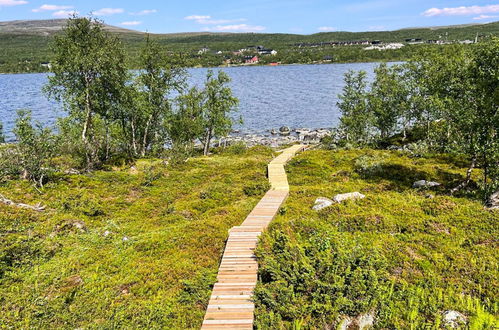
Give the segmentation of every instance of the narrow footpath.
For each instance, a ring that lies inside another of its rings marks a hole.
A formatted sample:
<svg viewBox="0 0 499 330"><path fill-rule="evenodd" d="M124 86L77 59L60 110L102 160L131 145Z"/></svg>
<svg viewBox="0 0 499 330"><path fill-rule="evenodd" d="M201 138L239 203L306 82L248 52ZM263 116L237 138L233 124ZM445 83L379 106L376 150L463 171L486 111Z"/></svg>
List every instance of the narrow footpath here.
<svg viewBox="0 0 499 330"><path fill-rule="evenodd" d="M305 149L305 145L295 145L286 149L268 165L268 176L271 188L260 201L240 226L233 227L229 232L229 236L219 269L218 274L201 329L253 329L254 312L253 291L257 282L258 264L254 252L260 235L268 226L289 194L289 187L284 166L296 153Z"/></svg>

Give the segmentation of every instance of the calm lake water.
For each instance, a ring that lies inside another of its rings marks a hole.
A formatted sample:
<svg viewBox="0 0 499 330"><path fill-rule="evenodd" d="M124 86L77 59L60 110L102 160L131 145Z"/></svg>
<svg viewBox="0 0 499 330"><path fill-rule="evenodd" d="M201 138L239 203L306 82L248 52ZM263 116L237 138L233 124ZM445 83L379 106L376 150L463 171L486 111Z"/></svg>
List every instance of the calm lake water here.
<svg viewBox="0 0 499 330"><path fill-rule="evenodd" d="M357 63L353 64L299 65L272 67L268 66L222 68L232 79L231 86L235 95L240 99L239 113L242 117L244 122L238 129L245 133L262 133L284 125L294 128L328 128L336 125L339 118L339 112L336 104L343 85L343 74L349 70L365 70L371 76L377 63ZM46 125L54 125L56 117L64 116L64 112L59 104L48 100L41 90L47 80L47 74L9 74L0 76L0 119L4 125L4 131L9 141L13 138L11 131L13 126L17 109L31 109L34 118ZM201 86L204 81L207 69L189 69L189 84Z"/></svg>

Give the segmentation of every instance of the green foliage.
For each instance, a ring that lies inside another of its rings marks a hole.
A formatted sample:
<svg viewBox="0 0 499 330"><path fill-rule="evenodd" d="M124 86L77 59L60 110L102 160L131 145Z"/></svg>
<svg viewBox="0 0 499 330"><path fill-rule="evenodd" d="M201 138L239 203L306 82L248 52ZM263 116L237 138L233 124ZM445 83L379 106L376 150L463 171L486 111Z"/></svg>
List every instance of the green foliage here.
<svg viewBox="0 0 499 330"><path fill-rule="evenodd" d="M85 152L85 166L91 169L103 161L109 159L110 141L110 133L108 127L121 109L125 87L128 77L123 46L117 38L103 31L102 23L92 19L74 17L69 20L61 35L55 37L53 46L54 58L51 70L53 74L49 76L49 82L45 89L49 96L63 103L68 115L67 122L71 122L80 131L81 139L81 144ZM106 131L103 142L95 131L99 124L95 122L101 122Z"/></svg>
<svg viewBox="0 0 499 330"><path fill-rule="evenodd" d="M306 329L336 328L344 317L356 318L369 313L375 317L374 329L440 328L444 326L442 314L449 310L459 311L467 317L469 328L483 329L497 326L496 287L498 253L494 247L499 213L482 208L482 204L474 198L452 197L437 189L431 192L435 198L427 197L428 192L411 189L414 180L424 179L437 181L450 187L467 173L461 161L445 155L423 158L409 158L400 152L365 150L307 151L293 159L286 169L292 190L285 204L287 211L278 215L262 238L257 249L259 264L259 283L256 289L256 327L263 329L291 328L298 325ZM311 209L317 196L331 197L337 194L358 191L366 195L365 199L340 203L317 212Z"/></svg>
<svg viewBox="0 0 499 330"><path fill-rule="evenodd" d="M212 138L215 137L224 137L232 130L233 120L230 115L236 108L239 102L237 98L233 96L231 89L227 86L230 81L230 77L223 71L218 71L218 74L215 78L213 71L209 70L207 74L205 86L204 87L205 101L203 108L202 118L204 130L202 140L204 147L204 155L208 154Z"/></svg>
<svg viewBox="0 0 499 330"><path fill-rule="evenodd" d="M128 137L133 155L145 156L152 148L163 148L167 137L167 132L171 124L172 98L170 94L173 92L182 93L185 87L186 74L185 70L171 64L166 50L147 36L145 45L142 49L139 57L141 70L135 78L134 90L131 96L132 107L121 119L122 126Z"/></svg>
<svg viewBox="0 0 499 330"><path fill-rule="evenodd" d="M16 137L17 143L13 145L0 150L0 175L3 177L11 176L12 177L21 177L35 183L36 185L41 186L48 180L53 169L50 163L51 158L54 154L54 138L49 128L44 128L38 123L33 126L30 111L18 110L16 123L13 131Z"/></svg>
<svg viewBox="0 0 499 330"><path fill-rule="evenodd" d="M203 132L203 123L202 119L203 109L203 104L205 96L203 92L194 87L189 90L186 94L180 95L177 99L177 105L171 113L167 123L167 130L169 138L171 142L172 152L181 160L186 158L193 153L194 142L202 136Z"/></svg>
<svg viewBox="0 0 499 330"><path fill-rule="evenodd" d="M334 62L400 61L407 60L422 48L436 48L447 47L442 45L408 45L400 49L386 50L366 50L361 46L334 47L330 46L302 47L292 46L295 44L340 41L380 40L384 42L403 42L408 38L421 38L425 40L438 40L445 35L448 41L473 40L477 34L481 36L497 35L499 31L499 22L486 24L433 28L405 29L394 31L356 32L337 32L319 33L310 35L242 33L223 34L211 33L198 33L151 35L150 38L170 50L170 58L177 64L189 67L203 66L212 67L223 65L226 55L237 61L239 57L232 54L233 51L252 45L262 45L278 50L277 56L262 56L260 60L263 65L273 62L281 62L285 64L322 62L325 56L332 56ZM47 30L49 35L33 33L27 28L23 28L25 32L19 33L0 32L0 45L4 51L0 55L0 72L44 72L48 69L40 64L51 61L52 57L48 45L52 39L55 30ZM136 31L131 32L117 31L115 27L110 29L126 46L126 50L130 59L129 66L135 69L140 68L139 61L144 34ZM203 55L198 55L199 49L207 46L213 51ZM214 51L223 51L222 55L214 54Z"/></svg>
<svg viewBox="0 0 499 330"><path fill-rule="evenodd" d="M266 183L265 166L273 158L270 148L259 147L250 149L241 156L221 154L210 157L193 157L181 167L166 166L163 160L137 160L133 167L123 166L106 171L98 170L89 173L59 176L45 185L41 193L25 181L14 180L0 184L0 193L13 200L33 205L41 201L48 207L43 213L0 204L0 306L0 325L11 328L101 328L194 329L200 327L216 276L220 257L230 228L239 224L257 203L261 195L247 197L242 191L249 181L259 184Z"/></svg>
<svg viewBox="0 0 499 330"><path fill-rule="evenodd" d="M358 72L350 71L345 74L345 85L342 92L339 96L338 106L342 114L341 119L340 129L344 134L344 139L346 143L361 145L368 145L370 141L372 115L368 110L367 104L366 79L366 71L360 71Z"/></svg>
<svg viewBox="0 0 499 330"><path fill-rule="evenodd" d="M3 129L3 124L0 120L0 143L5 143L5 137Z"/></svg>
<svg viewBox="0 0 499 330"><path fill-rule="evenodd" d="M256 196L261 195L268 191L270 189L270 185L267 181L266 183L255 183L248 185L243 188L243 191L246 196Z"/></svg>
<svg viewBox="0 0 499 330"><path fill-rule="evenodd" d="M389 136L398 135L402 136L402 141L414 142L414 135L411 141L407 140L407 130L414 132L425 130L425 134L420 135L424 148L415 151L418 155L427 151L446 152L467 156L470 160L470 172L476 165L483 169L482 187L485 197L499 186L499 112L499 39L491 38L468 48L454 46L437 51L432 49L424 52L406 64L387 67L384 63L376 69L376 77L369 89L363 81L364 73L348 73L345 77L346 86L341 97L340 108L342 112L340 129L343 129L343 142L364 146L369 141L373 141L380 146L385 146L394 139Z"/></svg>

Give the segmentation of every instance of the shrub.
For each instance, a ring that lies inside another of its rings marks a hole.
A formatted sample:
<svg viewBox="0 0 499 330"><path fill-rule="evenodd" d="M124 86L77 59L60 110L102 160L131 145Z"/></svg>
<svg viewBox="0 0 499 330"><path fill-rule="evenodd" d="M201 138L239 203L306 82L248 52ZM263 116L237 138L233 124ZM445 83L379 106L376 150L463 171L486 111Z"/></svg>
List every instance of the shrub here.
<svg viewBox="0 0 499 330"><path fill-rule="evenodd" d="M261 195L268 191L270 188L270 184L268 183L255 183L257 184L253 184L243 187L243 192L248 196L256 196Z"/></svg>
<svg viewBox="0 0 499 330"><path fill-rule="evenodd" d="M5 138L3 130L3 125L1 121L0 123L0 143L4 143L5 142Z"/></svg>
<svg viewBox="0 0 499 330"><path fill-rule="evenodd" d="M373 176L378 175L383 171L384 160L377 157L367 155L363 155L355 160L354 167L355 171L363 177L369 177Z"/></svg>
<svg viewBox="0 0 499 330"><path fill-rule="evenodd" d="M17 117L14 132L18 143L9 148L5 148L0 151L1 155L0 172L3 176L13 176L20 175L22 178L30 180L41 186L47 181L52 170L50 160L54 153L54 140L50 129L44 128L38 123L33 126L30 111L20 110Z"/></svg>

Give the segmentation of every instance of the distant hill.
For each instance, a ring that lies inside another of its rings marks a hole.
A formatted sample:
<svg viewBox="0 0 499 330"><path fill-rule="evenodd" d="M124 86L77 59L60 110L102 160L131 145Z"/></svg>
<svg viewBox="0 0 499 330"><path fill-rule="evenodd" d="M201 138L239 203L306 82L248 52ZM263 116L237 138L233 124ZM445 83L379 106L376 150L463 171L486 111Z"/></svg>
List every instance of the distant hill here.
<svg viewBox="0 0 499 330"><path fill-rule="evenodd" d="M403 29L391 31L350 32L344 31L326 32L307 35L276 33L229 33L195 32L160 34L151 34L151 37L168 48L172 52L180 54L185 58L195 56L200 48L210 48L212 56L214 51L229 52L252 45L260 45L278 50L282 54L287 52L288 56L282 62L289 63L304 63L293 60L292 52L303 54L302 50L297 51L297 45L314 46L324 42L369 41L379 40L386 43L403 42L407 39L438 40L449 41L474 40L477 34L481 36L499 35L499 21L486 24L465 24L461 25ZM50 61L49 45L53 36L59 32L67 23L67 19L54 19L52 20L22 20L6 22L0 22L0 72L27 72L43 70L39 63ZM122 39L133 63L140 46L144 43L145 32L105 25L106 30L117 35ZM411 52L404 50L398 54L377 55L369 58L365 58L363 49L358 47L355 56L348 54L348 50L336 48L336 52L344 53L337 56L341 61L402 60ZM312 56L314 61L323 56L336 55L333 51L325 50L324 54ZM219 59L202 63L202 65L219 65ZM192 63L187 65L200 65Z"/></svg>
<svg viewBox="0 0 499 330"><path fill-rule="evenodd" d="M26 35L41 35L45 36L52 35L62 30L62 29L67 23L67 19L51 19L47 20L18 20L14 21L0 22L0 34ZM105 29L110 32L116 33L120 33L143 34L140 32L109 25L105 25Z"/></svg>

